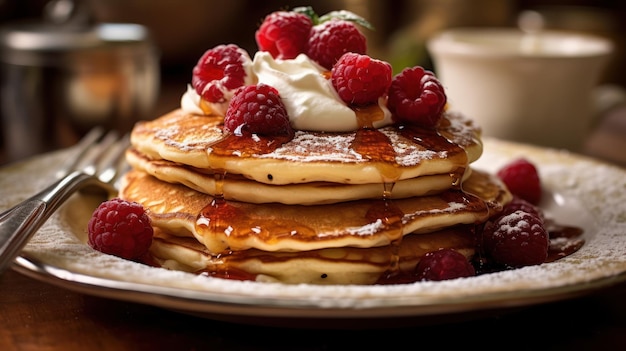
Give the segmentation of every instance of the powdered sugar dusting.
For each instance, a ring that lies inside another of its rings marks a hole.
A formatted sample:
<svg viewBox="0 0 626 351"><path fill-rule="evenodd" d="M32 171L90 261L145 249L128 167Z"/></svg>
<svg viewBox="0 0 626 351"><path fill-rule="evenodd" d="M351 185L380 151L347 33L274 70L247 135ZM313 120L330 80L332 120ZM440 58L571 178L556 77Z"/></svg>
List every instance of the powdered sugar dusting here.
<svg viewBox="0 0 626 351"><path fill-rule="evenodd" d="M399 135L395 129L386 128L378 129L389 138L391 144L393 145L396 156L396 163L403 166L409 166L418 164L423 160L433 159L437 158L442 159L446 159L446 152L437 152L430 150L425 150L417 144L407 142Z"/></svg>
<svg viewBox="0 0 626 351"><path fill-rule="evenodd" d="M261 158L282 159L293 161L302 162L331 161L330 162L355 162L363 161L363 157L359 154L353 151L351 147L354 137L354 133L348 133L342 134L334 133L328 134L297 131L293 139L283 146L278 148L274 151L266 154L260 155Z"/></svg>
<svg viewBox="0 0 626 351"><path fill-rule="evenodd" d="M531 227L531 223L527 222L527 214L523 211L518 210L504 216L499 219L498 224L498 230L495 231L494 235L501 236L505 237L505 234L522 234L526 233L521 229Z"/></svg>
<svg viewBox="0 0 626 351"><path fill-rule="evenodd" d="M280 159L301 162L316 162L320 161L331 162L368 162L369 158L355 151L353 145L356 136L356 132L336 133L310 132L296 131L294 138L272 152L257 156L261 158ZM425 160L440 159L447 159L449 154L445 151L439 152L427 149L403 136L396 126L389 126L377 129L389 139L390 143L394 147L395 161L399 166L410 167L420 164ZM445 134L450 136L453 142L463 147L471 146L479 142L474 139L476 128L471 121L459 114L449 112L448 116L449 126L444 127Z"/></svg>
<svg viewBox="0 0 626 351"><path fill-rule="evenodd" d="M374 286L320 286L230 281L145 266L94 251L84 243L84 225L97 202L83 206L86 213L70 213L60 210L25 247L25 255L62 270L61 279L71 280L92 279L91 284L104 284L122 289L175 296L204 303L193 305L200 310L211 310L212 303L228 302L251 307L259 305L275 307L274 313L286 315L282 308L302 307L312 311L329 308L367 311L371 309L385 309L392 314L418 313L421 306L449 306L442 310L450 311L460 304L478 306L472 302L506 301L509 297L511 302L526 298L549 297L569 292L586 291L596 282L601 285L624 280L626 268L626 170L561 151L541 149L489 139L484 139L485 153L475 164L477 168L493 171L517 157L526 157L536 164L547 191L544 201L547 213L559 221L580 226L585 230L585 244L578 252L552 263L473 277L437 282L421 282L404 285ZM56 166L69 151L44 156L31 161L10 166L1 171L0 184L4 194L0 199L0 211L49 184ZM156 298L155 304L168 304ZM73 198L73 201L87 201L82 198Z"/></svg>
<svg viewBox="0 0 626 351"><path fill-rule="evenodd" d="M348 233L351 235L372 235L378 232L383 228L384 228L384 223L379 219L378 219L372 223L368 224L369 225L362 226L352 230L348 229Z"/></svg>

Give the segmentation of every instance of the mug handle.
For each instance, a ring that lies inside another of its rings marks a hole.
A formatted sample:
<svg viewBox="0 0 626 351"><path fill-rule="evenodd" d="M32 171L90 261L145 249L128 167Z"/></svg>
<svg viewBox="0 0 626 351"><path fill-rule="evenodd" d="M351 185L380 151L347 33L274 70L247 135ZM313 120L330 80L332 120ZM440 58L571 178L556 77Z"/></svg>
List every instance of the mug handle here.
<svg viewBox="0 0 626 351"><path fill-rule="evenodd" d="M593 103L593 115L594 113L591 129L596 128L603 118L608 115L610 111L626 103L626 89L621 86L613 84L604 84L595 88L592 95Z"/></svg>

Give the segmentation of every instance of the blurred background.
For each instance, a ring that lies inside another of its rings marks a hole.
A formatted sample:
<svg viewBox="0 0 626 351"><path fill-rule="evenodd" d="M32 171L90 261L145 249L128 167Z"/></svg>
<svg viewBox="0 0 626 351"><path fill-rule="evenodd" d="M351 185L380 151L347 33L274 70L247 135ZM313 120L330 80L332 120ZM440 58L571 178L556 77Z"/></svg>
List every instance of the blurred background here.
<svg viewBox="0 0 626 351"><path fill-rule="evenodd" d="M626 46L626 1L614 0L395 0L386 1L372 0L267 1L245 0L212 1L200 0L81 0L75 0L72 14L57 20L86 26L106 22L136 23L146 27L155 46L158 59L157 94L148 111L132 118L153 118L178 107L180 98L191 78L191 70L204 51L219 44L236 43L252 54L257 50L253 35L266 14L276 10L311 5L319 15L337 9L348 9L368 19L376 27L375 31L363 30L368 38L369 55L391 62L394 68L417 65L432 69L432 65L424 46L425 39L438 30L458 26L517 26L519 15L525 11L532 10L540 14L545 27L586 32L607 37L616 44L616 52L601 82L626 86L625 50ZM50 0L0 0L0 25L8 27L15 23L27 21L35 22L50 21ZM0 164L15 161L15 157L7 155L5 147L0 147ZM6 129L1 135L0 145L7 145ZM56 144L45 146L50 149L67 146L57 140ZM616 138L626 138L623 134Z"/></svg>

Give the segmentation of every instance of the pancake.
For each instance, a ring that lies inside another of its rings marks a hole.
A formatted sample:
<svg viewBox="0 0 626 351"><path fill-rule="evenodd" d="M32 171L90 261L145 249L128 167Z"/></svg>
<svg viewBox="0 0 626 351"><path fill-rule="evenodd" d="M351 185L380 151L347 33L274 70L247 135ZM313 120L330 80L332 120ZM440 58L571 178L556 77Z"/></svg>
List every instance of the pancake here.
<svg viewBox="0 0 626 351"><path fill-rule="evenodd" d="M251 137L239 137L223 133L223 116L204 116L186 113L178 109L156 119L137 123L131 134L131 143L136 150L154 160L162 159L204 170L212 170L230 174L237 174L260 183L278 185L323 182L346 184L367 184L398 181L428 175L452 174L461 179L468 164L479 158L482 153L479 128L460 114L445 112L437 131L410 126L393 125L377 129L362 128L354 132L313 132L297 130L293 139L257 136Z"/></svg>
<svg viewBox="0 0 626 351"><path fill-rule="evenodd" d="M242 251L235 251L229 254L215 255L210 252L194 238L173 236L157 229L150 252L160 266L169 269L232 279L239 279L296 284L304 283L313 284L373 284L380 281L386 273L391 274L390 266L391 258L397 256L398 265L394 272L396 276L410 275L421 257L428 252L444 248L454 249L469 258L474 254L474 238L470 226L459 226L425 234L413 234L405 236L400 243L374 248L356 248L348 247L314 250L306 252L269 252L253 249Z"/></svg>
<svg viewBox="0 0 626 351"><path fill-rule="evenodd" d="M426 233L461 224L475 224L483 222L496 213L511 199L511 195L506 188L495 176L474 170L462 186L463 190L453 189L434 195L394 200L362 200L315 206L271 204L256 204L220 199L194 190L183 185L163 182L139 170L132 170L124 176L119 194L121 198L142 204L147 210L154 226L170 234L186 237L192 236L214 254L252 249L273 252L298 252L329 248L350 247L369 248L389 245L410 233Z"/></svg>
<svg viewBox="0 0 626 351"><path fill-rule="evenodd" d="M313 182L296 184L276 185L262 183L250 180L240 175L227 173L219 177L211 170L204 170L162 159L154 160L134 149L128 149L126 156L128 163L134 168L145 172L165 182L183 184L195 190L214 196L221 192L225 199L253 203L270 203L274 202L286 204L313 205L325 204L365 199L380 199L383 195L384 185L380 183L362 184L342 184L326 182ZM391 198L395 199L436 194L451 188L456 180L452 174L442 174L440 175L428 175L415 178L397 181L393 186ZM470 168L465 172L464 179L472 173Z"/></svg>

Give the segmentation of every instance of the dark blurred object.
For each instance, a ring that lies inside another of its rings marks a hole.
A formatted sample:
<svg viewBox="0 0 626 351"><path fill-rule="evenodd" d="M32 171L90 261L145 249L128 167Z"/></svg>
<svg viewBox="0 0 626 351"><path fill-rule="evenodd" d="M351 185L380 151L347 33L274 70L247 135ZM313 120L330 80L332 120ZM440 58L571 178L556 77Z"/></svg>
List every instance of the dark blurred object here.
<svg viewBox="0 0 626 351"><path fill-rule="evenodd" d="M161 63L166 66L189 63L190 58L198 59L204 51L237 35L241 28L246 26L246 22L243 18L248 18L249 10L245 6L248 1L238 0L232 0L219 2L199 0L164 1L154 0L87 0L95 20L99 22L120 22L141 24L150 29L156 44L162 52Z"/></svg>
<svg viewBox="0 0 626 351"><path fill-rule="evenodd" d="M257 49L254 34L266 15L276 10L289 10L299 6L312 6L320 15L334 9L342 9L346 3L355 1L318 0L314 2L297 0L282 0L278 2L268 2L253 0L232 0L226 1L186 0L175 1L163 0L85 0L89 5L95 20L99 22L124 22L141 24L149 28L157 45L161 51L161 65L165 74L177 74L183 72L186 77L190 78L192 68L203 53L216 45L234 43L246 50L252 55Z"/></svg>
<svg viewBox="0 0 626 351"><path fill-rule="evenodd" d="M130 23L93 23L89 10L83 3L66 0L55 0L46 4L42 18L17 21L6 23L0 30L0 43L2 121L6 158L11 161L74 144L86 131L97 125L124 131L129 131L135 121L148 116L158 95L159 77L158 54L146 27Z"/></svg>

